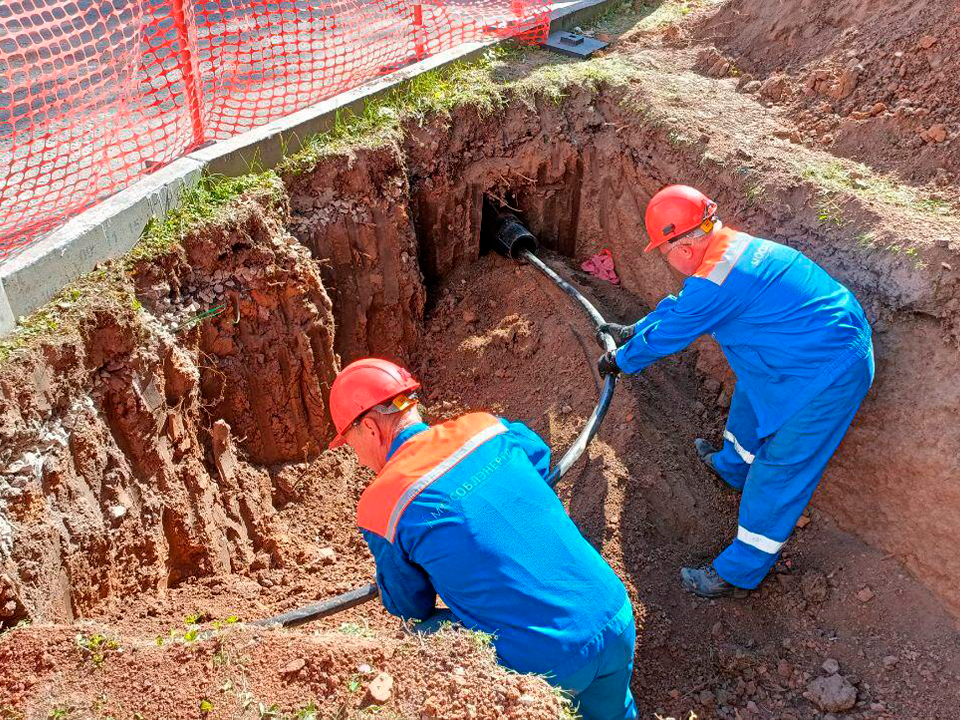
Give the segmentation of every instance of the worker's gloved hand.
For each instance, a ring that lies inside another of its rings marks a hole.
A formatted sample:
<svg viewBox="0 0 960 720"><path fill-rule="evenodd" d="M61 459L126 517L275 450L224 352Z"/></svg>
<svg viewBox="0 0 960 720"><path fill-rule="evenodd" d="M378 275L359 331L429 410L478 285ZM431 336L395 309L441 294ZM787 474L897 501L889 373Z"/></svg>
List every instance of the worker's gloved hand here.
<svg viewBox="0 0 960 720"><path fill-rule="evenodd" d="M615 351L609 351L601 356L598 361L598 370L601 376L613 375L614 376L618 375L621 371L616 362L616 355Z"/></svg>
<svg viewBox="0 0 960 720"><path fill-rule="evenodd" d="M609 333L616 343L617 347L621 346L631 339L635 333L635 325L622 325L614 323L603 323L598 326L597 337L602 347L602 333Z"/></svg>

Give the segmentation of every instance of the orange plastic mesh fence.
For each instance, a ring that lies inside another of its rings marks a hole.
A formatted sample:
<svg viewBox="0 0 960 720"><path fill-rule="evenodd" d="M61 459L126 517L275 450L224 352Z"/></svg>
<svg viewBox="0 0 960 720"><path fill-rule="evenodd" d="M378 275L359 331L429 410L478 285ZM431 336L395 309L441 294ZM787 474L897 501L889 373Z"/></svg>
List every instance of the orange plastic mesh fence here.
<svg viewBox="0 0 960 720"><path fill-rule="evenodd" d="M76 213L123 188L141 176L208 141L223 139L306 107L409 63L462 43L500 34L540 42L548 32L548 0L133 0L0 0L0 261Z"/></svg>

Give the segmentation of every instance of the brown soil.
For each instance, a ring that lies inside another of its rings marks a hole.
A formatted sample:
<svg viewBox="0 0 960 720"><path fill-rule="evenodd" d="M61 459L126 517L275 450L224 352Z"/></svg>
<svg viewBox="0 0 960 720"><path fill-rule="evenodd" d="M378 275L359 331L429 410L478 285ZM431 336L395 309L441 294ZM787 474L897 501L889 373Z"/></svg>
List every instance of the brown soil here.
<svg viewBox="0 0 960 720"><path fill-rule="evenodd" d="M894 171L911 183L933 182L947 190L954 185L960 166L960 111L960 42L955 31L958 24L956 4L939 0L806 0L787 4L752 0L734 0L724 3L694 31L695 42L715 45L702 51L700 69L718 77L736 75L741 88L752 80L760 84L747 89L786 111L788 122L797 128L796 140L831 148L832 152L886 170Z"/></svg>
<svg viewBox="0 0 960 720"><path fill-rule="evenodd" d="M18 679L6 682L0 698L2 717L59 718L163 718L169 720L256 718L311 720L331 717L398 718L402 717L556 720L561 714L561 699L538 677L512 674L497 665L491 648L472 636L447 630L427 639L406 636L373 638L343 633L297 634L229 628L218 630L213 637L188 641L178 638L159 646L154 638L126 635L120 641L109 634L110 630L87 623L76 626L40 626L12 631L0 648L5 676ZM103 645L94 652L82 646L101 637ZM14 707L26 708L24 715L13 715Z"/></svg>
<svg viewBox="0 0 960 720"><path fill-rule="evenodd" d="M369 352L410 362L426 384L425 410L436 420L479 408L527 421L560 453L583 425L599 391L592 329L568 299L530 268L482 252L483 197L498 196L518 207L554 262L586 289L608 320L635 320L678 281L638 244L641 210L656 188L681 178L714 194L731 224L800 248L858 293L876 328L878 380L815 499L815 506L771 578L745 601L703 602L680 592L679 565L707 560L729 540L738 503L697 464L692 438L719 438L733 380L716 345L707 340L621 383L600 435L559 488L575 520L623 578L636 605L638 641L634 687L642 713L742 718L828 718L804 693L830 658L857 694L851 718L934 718L959 704L960 640L949 612L960 614L958 451L956 424L960 287L956 221L850 189L827 191L799 169L833 163L833 156L774 136L781 121L732 82L697 73L703 47L677 48L658 33L630 33L611 52L631 69L627 82L569 91L563 103L515 101L493 118L462 108L446 119L409 127L399 146L326 157L309 173L284 178L285 198L251 195L167 254L139 266L130 284L145 310L92 303L74 337L44 343L0 367L0 624L38 623L0 636L0 716L46 718L53 708L69 704L77 717L196 717L205 697L218 717L262 717L274 702L287 716L315 701L322 716L363 717L361 685L383 670L396 678L386 717L499 717L557 717L560 708L542 680L498 674L471 636L455 633L434 644L413 640L374 602L301 630L268 633L230 625L206 641L184 642L186 615L207 631L230 616L252 621L368 583L374 566L353 521L357 498L369 477L347 449L322 451L330 432L324 403L338 365ZM600 247L611 247L623 285L616 288L571 268ZM76 647L74 634L115 636L125 652L110 652L96 670ZM510 71L519 75L566 61L532 52ZM923 229L910 255L889 250L904 226ZM228 311L188 329L183 320L221 301ZM689 97L713 97L709 112Z"/></svg>

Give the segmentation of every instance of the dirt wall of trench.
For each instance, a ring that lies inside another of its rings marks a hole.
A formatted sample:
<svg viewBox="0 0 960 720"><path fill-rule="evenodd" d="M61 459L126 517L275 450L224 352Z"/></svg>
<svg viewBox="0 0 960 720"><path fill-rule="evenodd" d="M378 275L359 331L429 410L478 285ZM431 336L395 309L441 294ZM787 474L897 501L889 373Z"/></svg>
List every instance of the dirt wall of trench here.
<svg viewBox="0 0 960 720"><path fill-rule="evenodd" d="M137 267L128 304L93 299L72 337L62 338L5 365L0 380L0 445L3 449L0 501L3 534L0 623L24 618L71 619L139 594L160 594L189 577L252 572L277 562L272 527L274 483L262 465L316 454L329 429L324 395L336 370L331 304L306 250L284 232L285 207L262 195L237 204L230 218L185 237L182 248ZM230 309L208 322L185 326L184 321L217 302ZM133 292L140 298L145 311L133 308Z"/></svg>
<svg viewBox="0 0 960 720"><path fill-rule="evenodd" d="M953 609L960 613L960 560L946 550L960 543L958 468L960 441L952 424L959 392L948 380L960 371L957 351L958 279L949 249L935 246L923 271L889 254L867 251L846 233L826 228L818 218L815 188L793 183L768 187L764 203L752 203L748 179L735 167L705 165L701 148L673 142L667 131L624 108L622 88L572 93L563 103L514 104L493 118L462 108L449 120L409 128L400 145L322 158L311 172L285 177L283 201L249 197L232 215L186 237L182 247L138 268L135 291L147 312L90 314L76 342L50 345L7 367L0 385L0 434L5 455L0 539L6 536L0 590L0 622L26 617L71 618L137 593L162 591L193 575L251 573L283 562L271 522L284 464L316 456L329 436L325 397L340 362L371 353L407 361L419 356L429 286L480 255L484 199L497 197L515 205L546 247L577 257L610 246L625 288L648 306L680 285L661 263L641 253L640 220L646 201L661 185L682 178L715 195L732 225L799 247L857 293L877 328L878 380L815 501L853 532L900 558ZM733 381L715 344L700 340L695 349L701 397L723 404ZM692 495L682 473L672 473L661 505ZM217 302L227 306L223 314L183 330L183 320ZM611 319L634 320L647 309L612 301ZM675 507L663 531L697 526Z"/></svg>

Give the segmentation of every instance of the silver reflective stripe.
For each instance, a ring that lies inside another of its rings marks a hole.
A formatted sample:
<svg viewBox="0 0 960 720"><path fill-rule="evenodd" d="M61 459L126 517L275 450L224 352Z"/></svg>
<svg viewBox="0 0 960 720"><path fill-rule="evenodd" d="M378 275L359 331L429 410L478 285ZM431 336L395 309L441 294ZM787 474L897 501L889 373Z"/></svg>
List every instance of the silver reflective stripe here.
<svg viewBox="0 0 960 720"><path fill-rule="evenodd" d="M767 554L776 554L782 547L785 543L774 540L759 534L750 531L739 525L738 527L737 539Z"/></svg>
<svg viewBox="0 0 960 720"><path fill-rule="evenodd" d="M397 525L407 505L425 488L448 471L459 462L485 442L495 436L505 432L507 428L502 422L498 421L470 438L457 450L411 485L400 497L392 510L387 527L387 538L390 542L394 541Z"/></svg>
<svg viewBox="0 0 960 720"><path fill-rule="evenodd" d="M755 455L746 450L739 442L735 436L730 431L725 430L722 436L733 444L737 453L746 464L753 464L755 457Z"/></svg>
<svg viewBox="0 0 960 720"><path fill-rule="evenodd" d="M711 270L706 279L711 281L718 285L722 284L752 240L752 237L743 233L737 233L724 253L719 263Z"/></svg>

